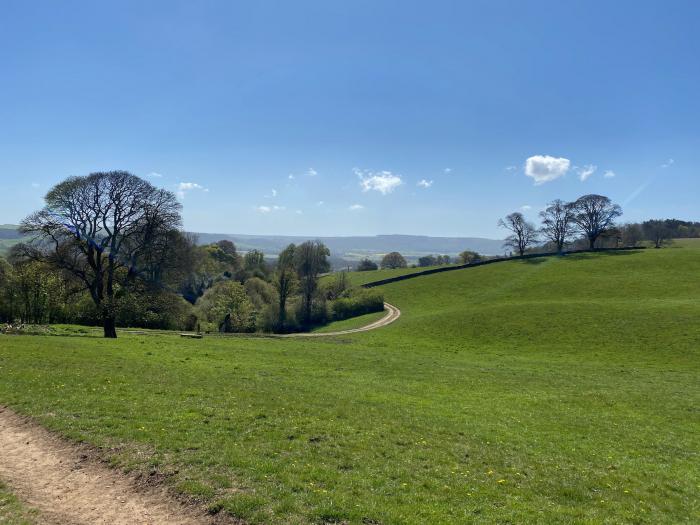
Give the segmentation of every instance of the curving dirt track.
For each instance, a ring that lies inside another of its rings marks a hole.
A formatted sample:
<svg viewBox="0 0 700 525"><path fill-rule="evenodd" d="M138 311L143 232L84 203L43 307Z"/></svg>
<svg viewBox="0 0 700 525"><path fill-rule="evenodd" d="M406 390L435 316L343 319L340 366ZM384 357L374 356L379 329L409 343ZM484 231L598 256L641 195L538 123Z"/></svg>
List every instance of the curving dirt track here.
<svg viewBox="0 0 700 525"><path fill-rule="evenodd" d="M134 480L89 457L88 451L54 436L40 426L6 408L0 407L0 476L23 503L39 511L39 523L58 525L88 525L99 524L122 525L151 525L160 524L189 525L212 524L211 518L184 505L168 496L164 490L145 486L140 488Z"/></svg>
<svg viewBox="0 0 700 525"><path fill-rule="evenodd" d="M388 303L384 303L384 306L387 313L384 317L372 323L362 327L338 331L316 333L312 332L287 334L276 336L279 337L291 338L294 337L320 337L342 335L370 331L390 324L397 320L401 316L401 311L396 307Z"/></svg>

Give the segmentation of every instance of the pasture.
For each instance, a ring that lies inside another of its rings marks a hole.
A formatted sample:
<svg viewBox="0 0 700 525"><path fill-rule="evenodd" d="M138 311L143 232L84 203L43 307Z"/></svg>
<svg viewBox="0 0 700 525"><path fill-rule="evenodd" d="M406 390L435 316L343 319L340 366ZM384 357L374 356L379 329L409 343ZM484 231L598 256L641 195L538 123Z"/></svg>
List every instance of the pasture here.
<svg viewBox="0 0 700 525"><path fill-rule="evenodd" d="M250 523L674 523L699 521L700 382L700 242L686 241L664 250L576 255L508 262L411 279L381 287L387 301L402 309L399 321L373 332L317 339L225 338L183 339L174 335L122 335L116 340L103 340L86 331L63 336L0 336L0 403L34 417L51 430L98 447L115 468L158 474L175 491L206 503L213 512L224 512ZM360 283L387 277L386 271L355 273Z"/></svg>

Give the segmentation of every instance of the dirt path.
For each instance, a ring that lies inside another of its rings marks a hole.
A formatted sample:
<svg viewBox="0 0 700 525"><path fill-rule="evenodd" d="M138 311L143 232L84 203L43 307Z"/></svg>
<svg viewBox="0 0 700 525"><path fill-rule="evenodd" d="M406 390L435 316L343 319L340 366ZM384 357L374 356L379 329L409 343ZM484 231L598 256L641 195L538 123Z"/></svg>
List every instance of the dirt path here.
<svg viewBox="0 0 700 525"><path fill-rule="evenodd" d="M168 524L179 525L212 524L211 519L203 513L198 513L169 497L164 490L150 487L138 487L135 481L91 458L87 450L58 438L38 425L17 415L9 409L0 406L0 476L23 503L38 510L40 514L39 522L58 525L108 524L113 525L143 525Z"/></svg>
<svg viewBox="0 0 700 525"><path fill-rule="evenodd" d="M318 337L342 335L373 330L390 324L399 318L401 314L400 310L396 307L388 303L384 303L384 306L387 313L384 317L370 324L356 328L331 332L313 332L286 334L277 337Z"/></svg>

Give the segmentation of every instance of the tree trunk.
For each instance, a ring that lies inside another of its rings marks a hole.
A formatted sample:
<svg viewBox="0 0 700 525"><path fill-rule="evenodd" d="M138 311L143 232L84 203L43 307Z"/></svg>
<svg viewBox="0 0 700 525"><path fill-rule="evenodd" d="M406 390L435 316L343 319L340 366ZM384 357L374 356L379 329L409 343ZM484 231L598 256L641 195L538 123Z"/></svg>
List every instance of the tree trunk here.
<svg viewBox="0 0 700 525"><path fill-rule="evenodd" d="M595 249L595 245L596 237L589 237L589 248L590 250L594 250Z"/></svg>
<svg viewBox="0 0 700 525"><path fill-rule="evenodd" d="M104 338L117 338L116 329L116 325L114 316L109 315L104 317Z"/></svg>

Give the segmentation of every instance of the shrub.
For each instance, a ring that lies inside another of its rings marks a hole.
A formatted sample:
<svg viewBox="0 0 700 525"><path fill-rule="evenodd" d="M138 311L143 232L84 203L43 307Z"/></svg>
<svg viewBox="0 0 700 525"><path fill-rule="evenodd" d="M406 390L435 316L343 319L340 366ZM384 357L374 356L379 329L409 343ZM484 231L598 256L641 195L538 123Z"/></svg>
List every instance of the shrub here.
<svg viewBox="0 0 700 525"><path fill-rule="evenodd" d="M357 271L373 271L378 269L378 265L374 262L368 258L365 258L360 261L357 267Z"/></svg>
<svg viewBox="0 0 700 525"><path fill-rule="evenodd" d="M338 299L331 303L332 320L341 320L383 310L384 306L383 295L376 290L359 289L355 289L345 296Z"/></svg>
<svg viewBox="0 0 700 525"><path fill-rule="evenodd" d="M216 331L220 330L234 332L250 332L255 330L255 312L254 307L244 288L240 283L231 280L218 282L201 297L197 303L198 318L200 319L202 327L205 331Z"/></svg>
<svg viewBox="0 0 700 525"><path fill-rule="evenodd" d="M391 252L384 256L381 262L381 268L386 269L407 268L407 264L405 259L400 253L396 252Z"/></svg>

